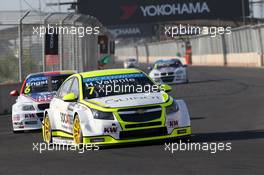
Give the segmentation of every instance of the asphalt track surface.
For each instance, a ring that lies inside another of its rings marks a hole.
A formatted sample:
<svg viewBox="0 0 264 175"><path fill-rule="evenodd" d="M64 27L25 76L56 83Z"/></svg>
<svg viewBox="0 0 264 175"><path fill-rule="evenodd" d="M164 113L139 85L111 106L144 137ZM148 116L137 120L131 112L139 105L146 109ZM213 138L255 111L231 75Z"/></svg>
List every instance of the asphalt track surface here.
<svg viewBox="0 0 264 175"><path fill-rule="evenodd" d="M264 174L264 102L264 69L248 68L201 67L189 67L190 83L181 85L173 85L172 95L177 98L186 100L189 108L192 121L193 134L192 143L201 143L206 142L210 143L221 142L226 143L230 142L232 145L232 151L218 151L214 154L209 151L177 151L173 152L165 151L164 142L141 144L130 146L126 146L95 151L85 151L82 155L76 151L46 151L41 154L37 151L33 151L33 143L42 142L41 132L14 134L11 131L11 120L10 116L0 116L0 175L45 175L54 174L58 175L71 174L79 175L94 174L121 174L125 175L130 174L162 174L193 175L214 174L247 175Z"/></svg>

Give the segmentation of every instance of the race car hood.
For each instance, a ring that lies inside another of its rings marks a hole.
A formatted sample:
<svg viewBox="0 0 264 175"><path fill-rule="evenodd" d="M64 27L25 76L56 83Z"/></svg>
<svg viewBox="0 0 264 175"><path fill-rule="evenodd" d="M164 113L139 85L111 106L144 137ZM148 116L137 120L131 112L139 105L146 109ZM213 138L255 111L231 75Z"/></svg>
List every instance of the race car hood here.
<svg viewBox="0 0 264 175"><path fill-rule="evenodd" d="M168 96L166 93L162 92L157 92L155 93L144 93L132 94L128 94L113 96L98 98L91 99L89 100L85 100L88 102L99 105L103 107L116 108L126 107L137 106L141 106L155 104L160 104L165 102L168 100Z"/></svg>
<svg viewBox="0 0 264 175"><path fill-rule="evenodd" d="M49 103L52 99L56 93L57 92L42 92L40 93L31 93L26 95L24 94L19 97L19 100L26 102L30 102L34 101L32 102L45 103Z"/></svg>

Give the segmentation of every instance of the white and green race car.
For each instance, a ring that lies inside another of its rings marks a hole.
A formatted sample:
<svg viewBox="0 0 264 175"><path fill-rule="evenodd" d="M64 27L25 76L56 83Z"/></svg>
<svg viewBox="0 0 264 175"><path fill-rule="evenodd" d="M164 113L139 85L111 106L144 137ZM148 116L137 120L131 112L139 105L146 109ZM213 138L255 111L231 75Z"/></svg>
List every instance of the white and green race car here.
<svg viewBox="0 0 264 175"><path fill-rule="evenodd" d="M174 99L166 93L172 89L167 85L157 85L142 71L135 69L112 69L110 70L101 70L75 74L69 77L62 85L55 96L50 103L50 108L45 110L42 130L44 139L47 143L66 144L93 144L104 145L135 142L180 137L191 136L191 128L190 119L187 107L184 101Z"/></svg>

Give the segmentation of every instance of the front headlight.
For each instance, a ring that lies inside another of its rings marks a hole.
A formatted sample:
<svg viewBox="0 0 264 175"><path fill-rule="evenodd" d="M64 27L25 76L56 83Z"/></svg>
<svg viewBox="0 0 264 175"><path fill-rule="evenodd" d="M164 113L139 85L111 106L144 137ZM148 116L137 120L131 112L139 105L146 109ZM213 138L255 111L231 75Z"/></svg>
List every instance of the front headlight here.
<svg viewBox="0 0 264 175"><path fill-rule="evenodd" d="M93 109L91 109L92 113L94 117L94 119L109 120L114 120L114 117L112 112L103 112Z"/></svg>
<svg viewBox="0 0 264 175"><path fill-rule="evenodd" d="M169 114L175 113L179 111L179 108L176 102L175 101L171 104L173 105L171 105L166 108L166 112L167 116Z"/></svg>
<svg viewBox="0 0 264 175"><path fill-rule="evenodd" d="M35 109L33 105L22 105L21 108L22 111L34 111Z"/></svg>

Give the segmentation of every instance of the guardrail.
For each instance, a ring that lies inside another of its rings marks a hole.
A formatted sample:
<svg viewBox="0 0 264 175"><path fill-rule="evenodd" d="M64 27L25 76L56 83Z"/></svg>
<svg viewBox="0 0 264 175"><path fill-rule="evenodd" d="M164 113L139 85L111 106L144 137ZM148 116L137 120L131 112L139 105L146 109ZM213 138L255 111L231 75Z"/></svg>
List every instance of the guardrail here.
<svg viewBox="0 0 264 175"><path fill-rule="evenodd" d="M72 13L41 13L34 11L29 12L1 11L0 14L0 82L15 82L22 81L28 74L38 72L62 70L71 70L84 71L97 69L99 59L106 54L112 54L109 49L105 49L104 53L101 53L98 46L98 39L100 35L107 35L109 40L108 47L105 48L110 48L111 35L107 31L105 27L95 18L91 16ZM55 37L49 40L54 42L49 43L46 38ZM47 46L55 48L49 52Z"/></svg>

